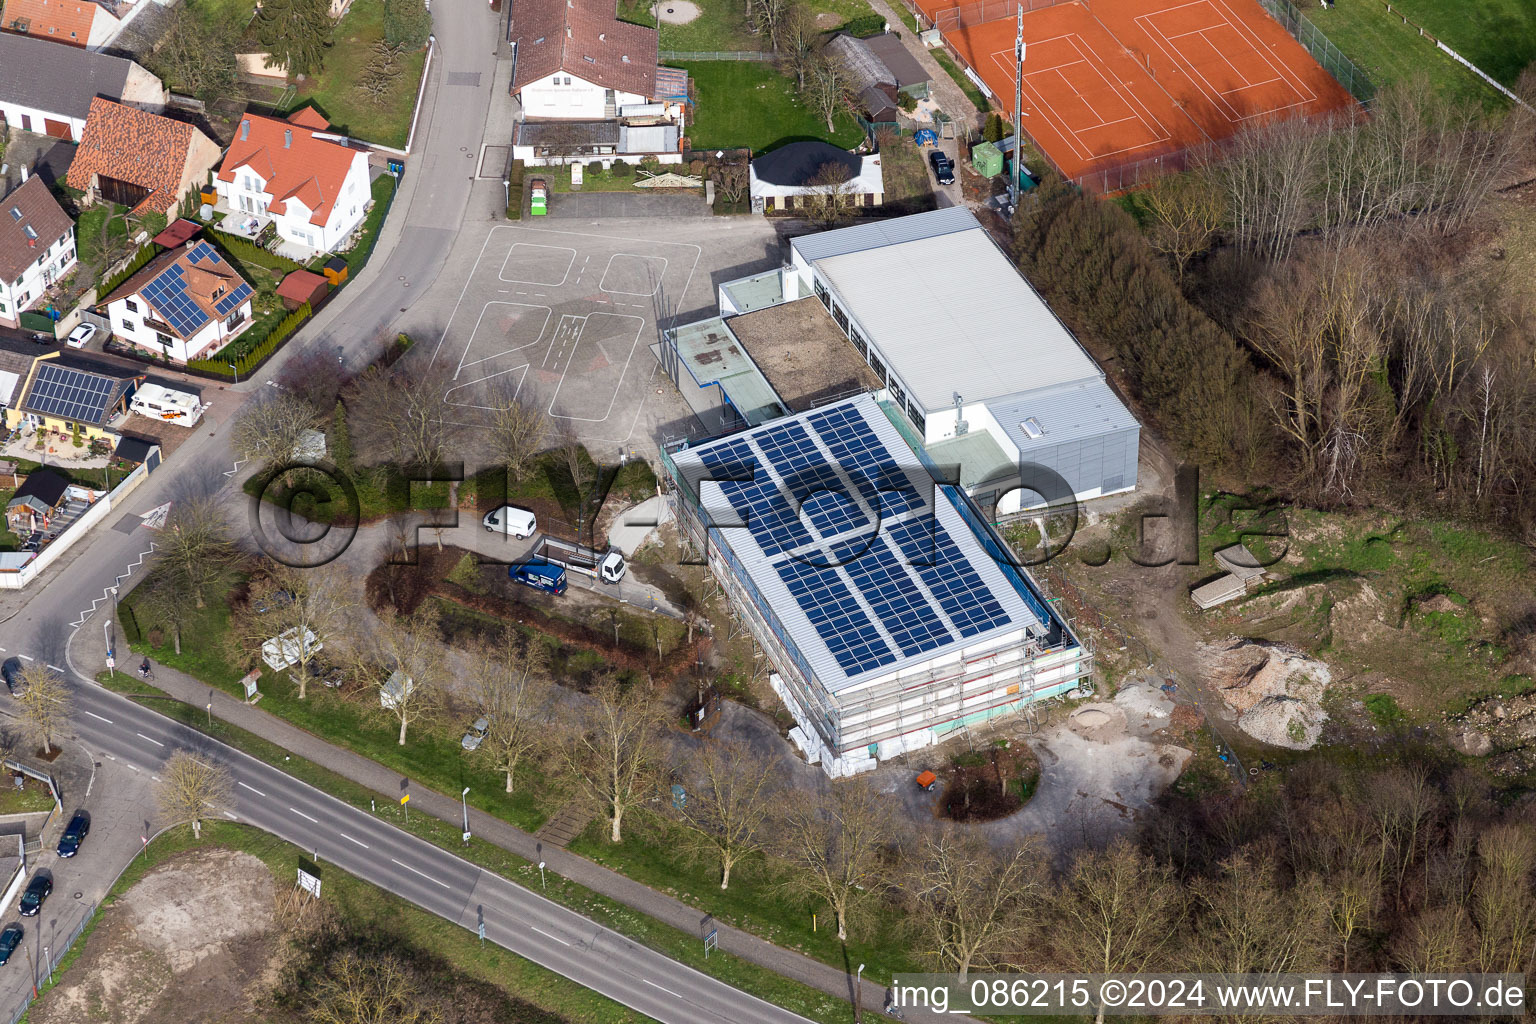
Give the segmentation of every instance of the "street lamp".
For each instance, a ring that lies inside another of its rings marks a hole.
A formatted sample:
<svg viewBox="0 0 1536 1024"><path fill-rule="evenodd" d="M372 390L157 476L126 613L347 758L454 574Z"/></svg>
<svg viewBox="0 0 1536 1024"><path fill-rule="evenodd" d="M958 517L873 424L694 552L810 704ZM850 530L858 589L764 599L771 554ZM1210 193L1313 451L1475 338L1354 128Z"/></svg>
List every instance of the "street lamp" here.
<svg viewBox="0 0 1536 1024"><path fill-rule="evenodd" d="M115 653L112 640L111 631L113 619L109 618L104 621L104 637L106 656L106 662L113 679L115 679Z"/></svg>
<svg viewBox="0 0 1536 1024"><path fill-rule="evenodd" d="M541 888L547 892L547 885L545 877L545 872L546 862L541 860L538 865L541 875Z"/></svg>
<svg viewBox="0 0 1536 1024"><path fill-rule="evenodd" d="M238 386L238 368L236 364L230 363L231 364L226 364L232 371L234 375L234 384Z"/></svg>
<svg viewBox="0 0 1536 1024"><path fill-rule="evenodd" d="M53 980L53 964L51 958L49 947L44 946L44 959L48 968L48 976L50 985Z"/></svg>
<svg viewBox="0 0 1536 1024"><path fill-rule="evenodd" d="M861 987L861 981L862 973L865 968L865 964L861 963L857 968L855 990L855 1020L856 1024L861 1024L862 1020Z"/></svg>
<svg viewBox="0 0 1536 1024"><path fill-rule="evenodd" d="M471 834L468 821L467 812L467 794L470 790L467 786L463 788L461 795L461 801L463 805L463 841L467 845Z"/></svg>

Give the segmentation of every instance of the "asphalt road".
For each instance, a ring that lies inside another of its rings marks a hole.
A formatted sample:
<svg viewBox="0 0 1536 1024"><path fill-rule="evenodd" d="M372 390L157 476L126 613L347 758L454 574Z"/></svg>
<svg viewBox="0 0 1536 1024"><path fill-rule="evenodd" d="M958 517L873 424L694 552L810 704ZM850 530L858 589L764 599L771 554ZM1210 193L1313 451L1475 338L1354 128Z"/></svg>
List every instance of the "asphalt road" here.
<svg viewBox="0 0 1536 1024"><path fill-rule="evenodd" d="M173 753L182 748L227 766L235 783L235 800L228 816L255 825L317 855L322 866L329 863L473 931L485 921L486 939L666 1024L697 1024L706 1020L731 1024L801 1024L805 1019L699 973L437 847L409 835L237 751L90 683L76 686L81 713L75 723L79 741L128 769L151 774Z"/></svg>

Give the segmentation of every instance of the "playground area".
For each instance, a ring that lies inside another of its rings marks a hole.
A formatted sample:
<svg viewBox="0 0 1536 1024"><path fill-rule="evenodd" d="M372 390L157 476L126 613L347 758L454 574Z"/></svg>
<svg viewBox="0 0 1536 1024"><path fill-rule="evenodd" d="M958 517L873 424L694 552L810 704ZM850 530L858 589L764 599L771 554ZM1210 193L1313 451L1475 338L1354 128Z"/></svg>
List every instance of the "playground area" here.
<svg viewBox="0 0 1536 1024"><path fill-rule="evenodd" d="M1220 144L1250 124L1280 117L1321 117L1355 108L1355 99L1253 0L1069 0L1053 3L1023 0L1024 71L1022 97L1023 129L1063 175L1096 192L1114 192L1165 172L1183 170L1188 150ZM947 45L975 72L1005 111L1013 107L1017 5L1013 0L990 0L968 5L946 5L943 0L918 0L923 15L942 31Z"/></svg>

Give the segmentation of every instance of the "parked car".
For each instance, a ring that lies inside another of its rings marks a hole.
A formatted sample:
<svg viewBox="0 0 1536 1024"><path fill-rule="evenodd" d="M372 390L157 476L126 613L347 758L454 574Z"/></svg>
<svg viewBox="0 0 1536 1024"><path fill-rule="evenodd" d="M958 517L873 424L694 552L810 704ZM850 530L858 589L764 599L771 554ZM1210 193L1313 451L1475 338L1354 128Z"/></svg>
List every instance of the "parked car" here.
<svg viewBox="0 0 1536 1024"><path fill-rule="evenodd" d="M338 688L343 684L345 677L341 669L335 666L319 660L311 660L306 667L307 673L311 680L318 682L329 688Z"/></svg>
<svg viewBox="0 0 1536 1024"><path fill-rule="evenodd" d="M33 877L21 896L18 909L21 916L37 916L44 902L53 890L53 884L51 878L41 874Z"/></svg>
<svg viewBox="0 0 1536 1024"><path fill-rule="evenodd" d="M81 324L71 331L67 338L66 343L68 347L79 349L85 348L98 332L98 326L91 324Z"/></svg>
<svg viewBox="0 0 1536 1024"><path fill-rule="evenodd" d="M501 532L517 538L529 538L537 529L537 520L534 512L511 505L504 505L488 513L482 520L483 525L488 532Z"/></svg>
<svg viewBox="0 0 1536 1024"><path fill-rule="evenodd" d="M24 685L21 676L23 666L19 658L12 657L5 660L0 667L0 675L3 675L3 679L9 693L13 696Z"/></svg>
<svg viewBox="0 0 1536 1024"><path fill-rule="evenodd" d="M68 823L58 845L57 852L60 858L71 858L77 854L90 828L89 816L84 811L77 811Z"/></svg>
<svg viewBox="0 0 1536 1024"><path fill-rule="evenodd" d="M461 740L461 747L466 751L474 751L481 745L488 732L490 723L488 718L480 716L470 727Z"/></svg>
<svg viewBox="0 0 1536 1024"><path fill-rule="evenodd" d="M295 599L295 594L285 589L279 589L261 596L252 602L252 610L258 614L262 614L291 605Z"/></svg>
<svg viewBox="0 0 1536 1024"><path fill-rule="evenodd" d="M18 923L13 923L0 932L0 965L7 963L22 940L24 933L22 926Z"/></svg>
<svg viewBox="0 0 1536 1024"><path fill-rule="evenodd" d="M954 164L947 155L941 151L935 150L929 154L929 160L938 183L942 185L952 184L954 180Z"/></svg>

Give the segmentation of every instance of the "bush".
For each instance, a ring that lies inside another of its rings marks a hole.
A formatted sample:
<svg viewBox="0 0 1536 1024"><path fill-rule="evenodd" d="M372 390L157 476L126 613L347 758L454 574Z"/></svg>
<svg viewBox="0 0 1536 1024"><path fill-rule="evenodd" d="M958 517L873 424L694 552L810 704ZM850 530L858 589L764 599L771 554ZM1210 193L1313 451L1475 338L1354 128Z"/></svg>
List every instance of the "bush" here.
<svg viewBox="0 0 1536 1024"><path fill-rule="evenodd" d="M338 399L334 407L329 436L329 442L332 458L337 466L346 469L351 467L352 459L352 449L349 430L346 420L346 412L344 404Z"/></svg>
<svg viewBox="0 0 1536 1024"><path fill-rule="evenodd" d="M487 588L480 578L478 562L476 558L472 553L466 552L447 575L447 580L472 593L479 594L485 593Z"/></svg>
<svg viewBox="0 0 1536 1024"><path fill-rule="evenodd" d="M705 161L701 159L695 159L689 162L689 173L698 176L702 176L705 171Z"/></svg>
<svg viewBox="0 0 1536 1024"><path fill-rule="evenodd" d="M611 166L611 170L614 177L625 177L631 174L631 168L628 162L622 159L615 159Z"/></svg>
<svg viewBox="0 0 1536 1024"><path fill-rule="evenodd" d="M514 160L509 177L508 202L506 214L508 220L521 220L525 173L526 169L525 162L521 160Z"/></svg>
<svg viewBox="0 0 1536 1024"><path fill-rule="evenodd" d="M918 102L917 98L910 93L900 92L897 97L897 107L904 112L910 113L916 109Z"/></svg>
<svg viewBox="0 0 1536 1024"><path fill-rule="evenodd" d="M854 37L863 38L880 35L885 32L886 20L875 12L855 17L844 23L838 30Z"/></svg>
<svg viewBox="0 0 1536 1024"><path fill-rule="evenodd" d="M587 174L591 177L596 177L605 173L602 161L598 160L593 160L587 166Z"/></svg>
<svg viewBox="0 0 1536 1024"><path fill-rule="evenodd" d="M983 131L983 137L986 142L996 143L1002 140L1006 135L1001 116L995 112L988 114Z"/></svg>

